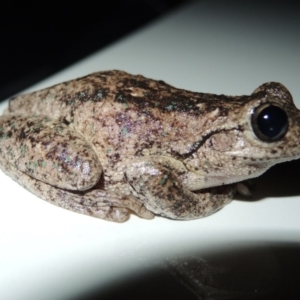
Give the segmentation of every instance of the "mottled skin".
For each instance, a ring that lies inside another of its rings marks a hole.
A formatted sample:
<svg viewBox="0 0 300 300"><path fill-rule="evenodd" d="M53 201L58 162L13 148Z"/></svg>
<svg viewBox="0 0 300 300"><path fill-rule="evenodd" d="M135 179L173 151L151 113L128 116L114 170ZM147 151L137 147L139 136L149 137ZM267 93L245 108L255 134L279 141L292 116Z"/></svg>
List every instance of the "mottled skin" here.
<svg viewBox="0 0 300 300"><path fill-rule="evenodd" d="M127 220L131 212L150 220L155 214L175 219L193 219L210 215L231 201L234 193L234 183L259 175L276 163L299 158L300 115L288 91L280 83L266 83L249 96L231 97L220 95L198 93L177 89L161 81L157 81L119 71L109 71L96 73L42 90L11 99L6 113L0 117L0 167L11 177L36 195L54 204L74 211L109 220L120 222ZM254 109L264 103L274 103L286 112L289 124L287 132L280 140L271 142L261 141L253 132L251 121Z"/></svg>

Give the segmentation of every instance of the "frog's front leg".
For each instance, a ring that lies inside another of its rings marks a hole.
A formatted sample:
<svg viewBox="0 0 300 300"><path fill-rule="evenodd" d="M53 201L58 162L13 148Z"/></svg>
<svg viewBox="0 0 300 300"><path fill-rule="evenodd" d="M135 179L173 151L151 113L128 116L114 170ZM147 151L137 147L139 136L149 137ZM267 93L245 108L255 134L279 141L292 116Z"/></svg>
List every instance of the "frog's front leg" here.
<svg viewBox="0 0 300 300"><path fill-rule="evenodd" d="M53 121L45 117L30 117L14 115L0 116L0 167L11 177L27 189L41 198L61 207L77 212L86 214L105 219L121 222L127 220L131 211L145 218L152 218L153 214L146 210L142 203L129 196L120 196L100 189L96 189L102 174L102 167L95 152L80 135L75 132L68 126L57 121Z"/></svg>
<svg viewBox="0 0 300 300"><path fill-rule="evenodd" d="M194 219L208 216L221 208L232 200L234 192L234 187L230 185L205 189L200 191L194 192L188 189L181 179L185 177L189 177L189 172L182 163L172 158L159 156L149 157L140 157L127 166L126 175L128 181L137 195L143 202L147 209L159 215L174 219ZM191 178L195 177L192 173Z"/></svg>

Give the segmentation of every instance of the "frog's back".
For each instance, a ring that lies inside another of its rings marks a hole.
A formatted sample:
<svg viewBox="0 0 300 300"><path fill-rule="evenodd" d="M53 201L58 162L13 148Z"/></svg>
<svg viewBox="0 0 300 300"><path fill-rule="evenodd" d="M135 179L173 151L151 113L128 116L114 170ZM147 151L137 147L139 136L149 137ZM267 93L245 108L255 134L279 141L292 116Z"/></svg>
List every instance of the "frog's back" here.
<svg viewBox="0 0 300 300"><path fill-rule="evenodd" d="M185 90L177 89L161 81L149 79L139 75L132 75L122 71L114 70L112 71L98 72L83 77L58 84L42 90L14 97L10 101L9 108L9 112L30 115L48 115L55 119L65 118L66 115L74 115L79 106L101 106L104 101L113 101L124 105L125 108L129 108L129 104L134 105L134 109L146 113L154 108L164 112L199 114L200 110L197 104L205 102L209 103L210 111L215 108L216 99L216 95L190 92ZM219 96L219 102L223 96Z"/></svg>
<svg viewBox="0 0 300 300"><path fill-rule="evenodd" d="M112 75L115 71L110 72L100 72L91 74L87 76L64 82L42 90L14 97L15 98L10 99L8 112L29 115L48 115L55 119L66 119L71 122L72 121L72 117L78 107L91 103L102 106L103 100L109 96L112 85L111 86Z"/></svg>
<svg viewBox="0 0 300 300"><path fill-rule="evenodd" d="M112 156L112 149L127 148L122 153L118 152L115 157L125 156L129 157L141 155L186 155L193 151L199 141L199 137L203 137L212 127L213 120L218 119L223 123L225 115L235 107L240 107L240 101L230 101L232 105L227 105L229 97L210 94L197 93L175 88L162 81L152 80L139 75L133 75L120 71L110 71L90 75L93 82L93 76L102 80L102 84L94 88L94 93L101 93L101 99L96 100L90 95L74 110L73 119L74 125L80 133L86 137L97 149L102 148L100 152L109 152ZM219 104L224 101L224 105Z"/></svg>
<svg viewBox="0 0 300 300"><path fill-rule="evenodd" d="M199 136L203 136L209 131L214 119L222 118L240 104L237 98L229 103L229 97L192 92L175 88L162 81L148 79L140 75L132 75L122 71L112 71L100 72L59 84L43 90L16 97L10 100L9 112L30 115L44 115L70 124L92 144L96 147L104 148L109 152L111 148L130 147L130 155L137 155L141 153L164 154L171 152L182 155L190 152L199 140Z"/></svg>

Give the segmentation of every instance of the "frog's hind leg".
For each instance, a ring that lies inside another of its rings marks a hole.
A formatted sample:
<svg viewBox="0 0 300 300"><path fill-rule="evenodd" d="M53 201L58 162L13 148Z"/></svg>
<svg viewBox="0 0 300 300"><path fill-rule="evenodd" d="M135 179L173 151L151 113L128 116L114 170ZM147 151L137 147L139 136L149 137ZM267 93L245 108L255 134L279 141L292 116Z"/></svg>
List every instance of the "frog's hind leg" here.
<svg viewBox="0 0 300 300"><path fill-rule="evenodd" d="M28 117L20 115L6 115L0 117L0 167L11 177L27 189L41 198L66 209L104 219L120 222L127 220L131 211L147 219L154 217L138 200L129 196L121 196L94 188L100 180L102 172L102 167L95 152L83 138L66 125L57 121L53 121L46 117Z"/></svg>
<svg viewBox="0 0 300 300"><path fill-rule="evenodd" d="M25 188L37 196L57 206L79 213L115 222L123 222L127 220L132 212L141 217L147 219L153 219L153 214L146 209L142 203L129 196L119 197L101 190L93 190L85 192L81 192L62 190L26 175L11 164L0 155L0 165L3 171Z"/></svg>
<svg viewBox="0 0 300 300"><path fill-rule="evenodd" d="M19 170L31 177L62 189L75 190L87 190L94 186L100 179L102 172L102 166L95 152L89 144L78 134L68 126L57 120L50 120L49 118L40 116L30 117L19 115L5 115L0 117L0 155Z"/></svg>

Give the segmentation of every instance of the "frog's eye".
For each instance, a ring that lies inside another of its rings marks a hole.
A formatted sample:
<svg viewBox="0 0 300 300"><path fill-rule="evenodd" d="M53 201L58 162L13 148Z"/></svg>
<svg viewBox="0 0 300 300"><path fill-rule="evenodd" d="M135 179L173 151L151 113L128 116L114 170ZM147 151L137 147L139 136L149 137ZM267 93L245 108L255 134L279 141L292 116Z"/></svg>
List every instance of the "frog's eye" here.
<svg viewBox="0 0 300 300"><path fill-rule="evenodd" d="M284 137L287 131L288 127L288 118L286 113L283 109L278 106L271 104L266 104L256 108L252 116L252 120L251 120L254 133L260 140L268 142L274 142L279 140Z"/></svg>

